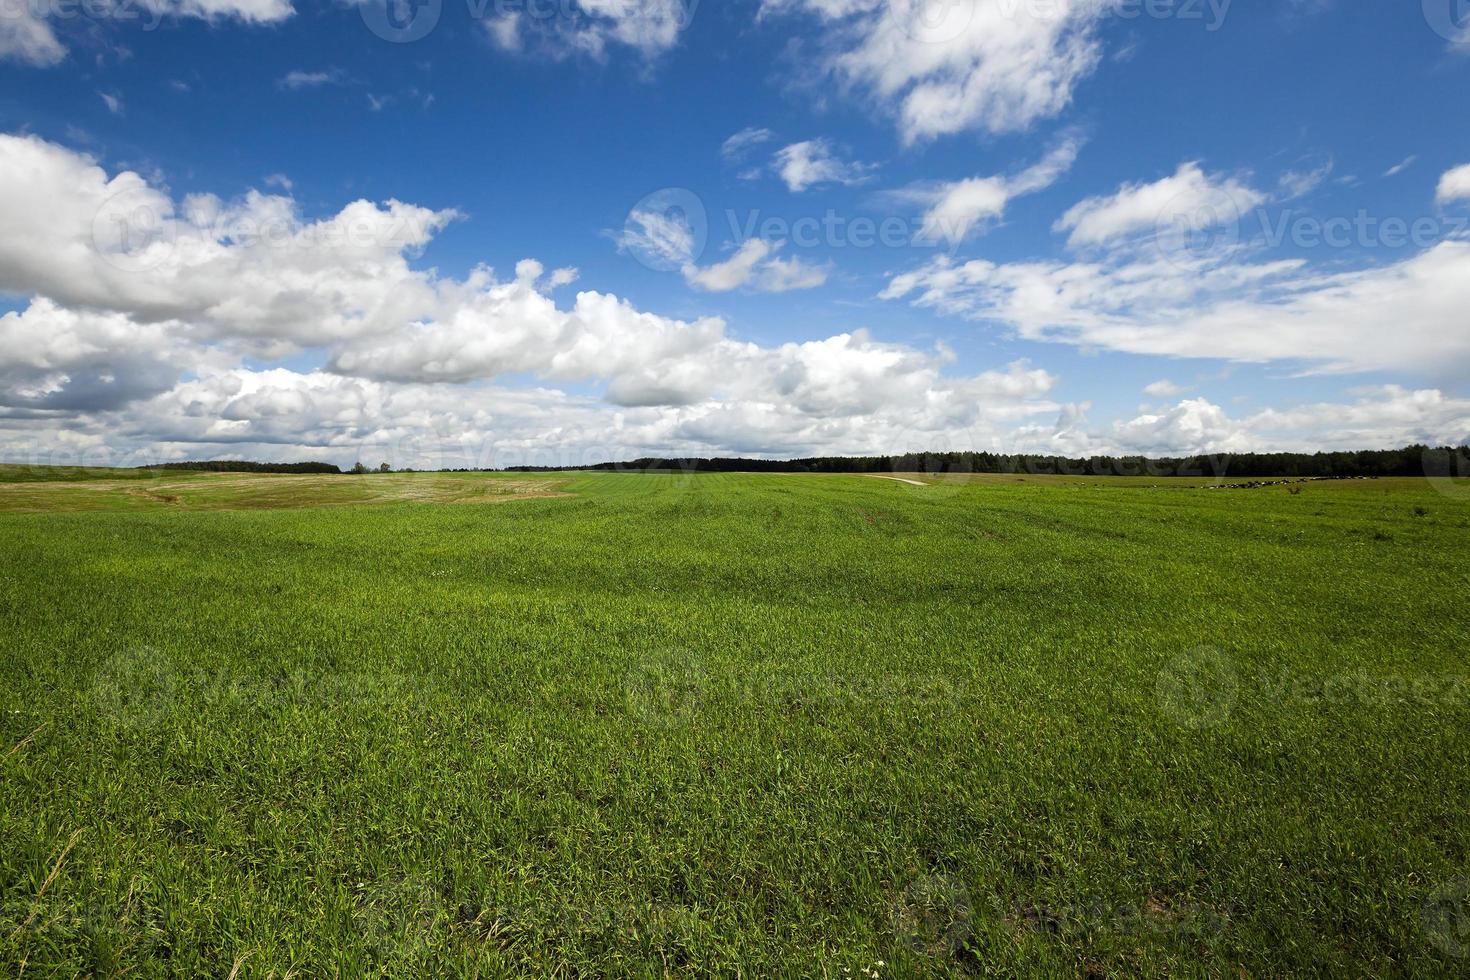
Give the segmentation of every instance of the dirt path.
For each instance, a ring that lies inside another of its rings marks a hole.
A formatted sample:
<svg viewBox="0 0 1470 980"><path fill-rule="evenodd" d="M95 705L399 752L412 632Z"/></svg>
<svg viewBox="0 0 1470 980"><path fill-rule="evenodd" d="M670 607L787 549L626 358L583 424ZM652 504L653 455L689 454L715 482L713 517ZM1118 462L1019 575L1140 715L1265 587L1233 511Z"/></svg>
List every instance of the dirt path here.
<svg viewBox="0 0 1470 980"><path fill-rule="evenodd" d="M930 486L927 483L920 481L894 476L890 476L877 474L866 474L872 478L889 480L914 486L925 487Z"/></svg>

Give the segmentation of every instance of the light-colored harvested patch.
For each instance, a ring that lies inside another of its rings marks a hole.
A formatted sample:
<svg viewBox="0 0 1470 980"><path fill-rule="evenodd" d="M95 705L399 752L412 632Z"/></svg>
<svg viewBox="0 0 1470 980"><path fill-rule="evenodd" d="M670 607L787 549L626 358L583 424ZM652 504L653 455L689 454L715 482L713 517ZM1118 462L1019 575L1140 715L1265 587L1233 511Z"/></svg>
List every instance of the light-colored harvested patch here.
<svg viewBox="0 0 1470 980"><path fill-rule="evenodd" d="M447 501L454 503L501 503L533 498L558 498L575 496L560 489L567 482L563 480L524 480L520 481L494 480L487 481L480 487L479 492L458 497Z"/></svg>
<svg viewBox="0 0 1470 980"><path fill-rule="evenodd" d="M903 483L909 485L923 487L930 486L926 483L921 481L901 477L879 474L865 474L876 479L888 480Z"/></svg>
<svg viewBox="0 0 1470 980"><path fill-rule="evenodd" d="M82 483L65 482L0 484L0 513L171 508L190 510L247 510L410 503L504 503L519 500L571 496L562 491L566 479L505 479L489 476L430 474L313 475L239 474L188 474L148 480L99 480Z"/></svg>

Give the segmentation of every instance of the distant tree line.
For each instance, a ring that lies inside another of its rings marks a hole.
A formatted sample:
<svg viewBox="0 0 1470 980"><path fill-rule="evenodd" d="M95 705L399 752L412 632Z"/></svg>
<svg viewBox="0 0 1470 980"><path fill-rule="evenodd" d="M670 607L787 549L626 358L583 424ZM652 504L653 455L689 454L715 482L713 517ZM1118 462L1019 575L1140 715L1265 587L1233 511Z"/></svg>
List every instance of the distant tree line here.
<svg viewBox="0 0 1470 980"><path fill-rule="evenodd" d="M219 461L191 461L166 463L142 467L139 469L150 469L213 472L294 474L341 474L341 469L336 465L317 462L287 463L265 463L246 461L221 460Z"/></svg>
<svg viewBox="0 0 1470 980"><path fill-rule="evenodd" d="M515 467L518 472L561 472L581 470L644 472L713 472L736 473L790 472L829 473L878 473L889 472L1181 477L1292 477L1345 478L1444 475L1470 475L1464 465L1466 450L1415 445L1403 449L1312 453L1238 453L1156 458L1141 456L1097 456L1074 458L1051 455L999 454L987 452L929 453L867 457L819 457L791 460L716 458L649 458L576 467Z"/></svg>
<svg viewBox="0 0 1470 980"><path fill-rule="evenodd" d="M636 460L561 467L535 466L505 467L501 471L549 473L576 471L758 473L783 472L832 473L954 473L1092 476L1344 478L1451 476L1470 477L1470 447L1434 448L1415 444L1404 449L1306 453L1234 453L1154 458L1142 456L1095 456L1075 458L1052 455L1004 454L986 452L926 453L864 457L818 457L790 460L729 458L641 458ZM312 474L341 474L339 466L320 462L280 463L225 460L164 463L139 469L256 473ZM361 474L374 472L359 461L350 472ZM389 464L383 463L376 472L393 472ZM439 470L443 472L475 472L471 470Z"/></svg>

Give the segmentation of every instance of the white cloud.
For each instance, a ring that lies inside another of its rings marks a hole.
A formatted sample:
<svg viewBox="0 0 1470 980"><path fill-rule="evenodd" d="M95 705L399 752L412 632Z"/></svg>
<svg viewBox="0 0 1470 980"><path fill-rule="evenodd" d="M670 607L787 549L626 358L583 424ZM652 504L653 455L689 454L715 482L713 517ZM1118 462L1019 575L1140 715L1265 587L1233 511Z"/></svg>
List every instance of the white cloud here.
<svg viewBox="0 0 1470 980"><path fill-rule="evenodd" d="M238 451L274 458L324 455L351 463L364 442L435 443L467 438L524 454L539 445L611 455L622 450L774 453L904 451L919 443L952 443L1058 407L1046 398L1056 379L1024 364L952 378L948 353L877 341L860 330L806 343L764 346L732 338L720 319L677 320L644 311L613 295L585 290L564 306L551 296L577 273L524 260L507 280L482 267L460 280L413 268L408 261L455 213L359 200L328 219L304 220L291 199L250 193L234 203L199 194L177 200L132 172L110 175L90 158L32 137L0 136L0 210L10 218L0 233L0 290L32 298L27 310L0 317L0 449L12 456L42 447L149 452L173 457ZM776 255L779 244L742 247L753 259L713 284L780 290L814 285L826 272ZM245 356L270 359L305 353L326 362L319 371L246 370ZM602 396L573 396L551 388L500 388L492 383L528 376L541 385L602 386ZM410 448L388 458L403 464L433 452Z"/></svg>
<svg viewBox="0 0 1470 980"><path fill-rule="evenodd" d="M1285 200L1291 200L1305 196L1320 186L1331 175L1335 168L1335 162L1329 159L1312 170L1290 170L1282 174L1279 181L1280 197Z"/></svg>
<svg viewBox="0 0 1470 980"><path fill-rule="evenodd" d="M17 2L8 4L0 12L0 61L11 60L37 67L51 67L65 59L66 51L41 11L61 11L62 5ZM162 18L199 19L209 21L234 20L253 25L276 23L293 16L294 10L289 0L149 0L141 8L151 21Z"/></svg>
<svg viewBox="0 0 1470 980"><path fill-rule="evenodd" d="M680 269L693 265L701 243L687 215L679 212L636 209L630 213L624 229L613 236L620 252L631 255L652 269Z"/></svg>
<svg viewBox="0 0 1470 980"><path fill-rule="evenodd" d="M1205 399L1186 400L1165 411L1117 422L1094 436L1106 451L1155 455L1233 452L1306 452L1376 448L1398 448L1415 443L1433 445L1460 444L1470 433L1470 400L1449 398L1436 389L1410 390L1394 385L1360 390L1357 400L1347 403L1315 403L1287 409L1268 409L1237 419Z"/></svg>
<svg viewBox="0 0 1470 980"><path fill-rule="evenodd" d="M1145 386L1144 393L1152 397L1159 397L1164 398L1175 397L1185 392L1186 389L1165 378Z"/></svg>
<svg viewBox="0 0 1470 980"><path fill-rule="evenodd" d="M0 20L0 61L10 60L36 67L48 67L59 63L66 57L66 50L44 18L33 12L29 3L17 3L7 8Z"/></svg>
<svg viewBox="0 0 1470 980"><path fill-rule="evenodd" d="M519 12L511 11L485 20L485 28L492 42L499 50L510 53L520 53L524 46L521 30L521 16Z"/></svg>
<svg viewBox="0 0 1470 980"><path fill-rule="evenodd" d="M580 54L601 62L606 59L608 46L617 45L633 50L646 59L652 59L675 47L698 6L686 0L579 0L573 5L528 6L525 10L506 11L484 20L484 27L492 43L500 50L515 53L531 50L558 59Z"/></svg>
<svg viewBox="0 0 1470 980"><path fill-rule="evenodd" d="M1099 262L1032 262L1001 264L980 260L959 264L943 257L892 279L882 296L977 320L1005 324L1027 339L1064 342L1086 347L1174 357L1209 357L1248 362L1291 361L1321 372L1400 370L1426 375L1470 368L1470 323L1463 314L1470 306L1470 241L1449 240L1402 262L1350 272L1315 274L1300 260L1250 261L1238 250L1219 255L1146 259L1125 250Z"/></svg>
<svg viewBox="0 0 1470 980"><path fill-rule="evenodd" d="M722 157L727 161L736 161L742 158L750 149L769 142L774 139L776 134L769 129L758 127L748 127L733 135L724 142L721 149Z"/></svg>
<svg viewBox="0 0 1470 980"><path fill-rule="evenodd" d="M1357 390L1357 400L1349 403L1315 403L1292 408L1263 410L1244 419L1253 446L1269 451L1349 450L1364 447L1394 448L1413 444L1440 445L1463 445L1470 441L1470 400L1450 397L1436 389L1408 389L1394 384Z"/></svg>
<svg viewBox="0 0 1470 980"><path fill-rule="evenodd" d="M124 115L124 105L122 97L120 94L99 91L98 94L109 111L112 115L119 116Z"/></svg>
<svg viewBox="0 0 1470 980"><path fill-rule="evenodd" d="M1009 452L1172 455L1237 451L1307 451L1454 444L1470 439L1470 402L1435 391L1385 386L1358 391L1354 401L1315 403L1235 417L1205 399L1187 400L1163 411L1094 426L1087 421L1088 405L1061 405L1041 400L1054 383L1046 373L1019 363L932 391L924 363L877 349L855 335L789 347L773 352L788 371L771 400L732 399L673 404L655 388L645 406L631 385L621 407L547 388L402 384L320 372L213 370L121 409L69 416L64 427L46 415L0 415L0 458L65 464L136 465L157 460L214 457L292 460L323 459L347 465L358 459L421 467L577 465L649 455L761 454L779 456L989 449Z"/></svg>
<svg viewBox="0 0 1470 980"><path fill-rule="evenodd" d="M974 129L998 133L1025 130L1037 121L1057 115L1070 103L1074 89L1100 62L1100 48L1095 32L1101 19L1116 5L1112 0L1056 0L1044 4L1003 0L955 0L938 5L929 0L763 0L762 16L799 12L815 16L828 28L818 57L825 73L866 92L880 107L895 114L906 143Z"/></svg>
<svg viewBox="0 0 1470 980"><path fill-rule="evenodd" d="M200 339L230 339L248 344L261 353L278 353L397 327L433 303L438 290L434 277L412 270L406 257L457 216L390 201L384 206L357 200L330 219L303 221L291 199L252 192L231 203L209 195L192 195L178 202L131 171L110 176L89 158L33 137L0 136L0 211L8 216L0 231L0 289L23 295L43 295L64 306L120 311L144 322L180 320Z"/></svg>
<svg viewBox="0 0 1470 980"><path fill-rule="evenodd" d="M704 267L689 263L680 270L689 284L699 289L712 292L726 292L746 286L765 293L779 293L816 288L825 284L830 274L830 267L810 264L797 257L782 259L775 254L784 248L785 242L770 242L760 239L750 239L742 243L730 259Z"/></svg>
<svg viewBox="0 0 1470 980"><path fill-rule="evenodd" d="M1243 214L1267 200L1264 194L1230 177L1206 174L1197 163L1185 163L1171 176L1152 183L1125 185L1114 194L1087 198L1071 208L1055 225L1057 231L1070 231L1068 244L1074 247L1103 244L1126 236L1164 231L1181 221L1194 230L1236 223Z"/></svg>
<svg viewBox="0 0 1470 980"><path fill-rule="evenodd" d="M789 145L776 153L774 164L776 172L792 192L799 193L824 184L856 185L871 180L877 165L839 159L831 141L824 138Z"/></svg>
<svg viewBox="0 0 1470 980"><path fill-rule="evenodd" d="M748 283L757 269L777 247L761 239L750 239L743 243L730 259L701 269L693 266L685 266L685 276L690 284L709 291L722 292L732 290Z"/></svg>
<svg viewBox="0 0 1470 980"><path fill-rule="evenodd" d="M0 316L0 453L12 458L68 452L97 463L106 452L173 458L229 454L269 458L388 459L400 465L572 464L651 453L887 453L942 448L1086 453L1385 446L1413 441L1450 442L1470 436L1468 404L1435 389L1373 388L1347 402L1263 411L1237 418L1202 398L1093 429L1085 407L1051 401L1056 378L1025 363L956 377L948 352L880 341L859 330L803 343L763 345L737 339L719 318L673 319L590 289L559 301L552 293L576 280L576 271L523 260L508 279L480 267L461 280L414 267L411 260L455 214L398 203L353 202L331 217L307 219L290 198L249 193L234 202L197 194L179 200L133 172L109 173L86 156L33 137L0 136L0 290L30 299L26 309ZM1470 362L1470 242L1452 240L1396 264L1348 273L1312 274L1301 261L1255 262L1239 252L1152 263L1126 246L1090 263L936 262L892 281L887 295L1010 326L1024 337L1151 354L1258 360L1291 359L1321 369L1462 372ZM726 262L690 273L719 288L795 289L827 274L781 255L779 242L744 243ZM304 353L326 365L320 370L245 369L245 359ZM663 239L668 255L688 258L693 248L674 231ZM1173 398L1160 381L1148 393Z"/></svg>
<svg viewBox="0 0 1470 980"><path fill-rule="evenodd" d="M1075 138L1067 138L1061 142L1039 163L1013 176L990 176L928 186L918 185L899 192L897 196L921 201L929 205L923 217L921 235L929 241L946 241L957 244L1001 218L1010 202L1018 196L1037 192L1052 185L1071 168L1080 150L1081 142Z"/></svg>
<svg viewBox="0 0 1470 980"><path fill-rule="evenodd" d="M826 284L831 272L830 266L809 264L797 257L786 259L772 257L760 268L755 287L761 292L780 293L816 288Z"/></svg>
<svg viewBox="0 0 1470 980"><path fill-rule="evenodd" d="M959 262L940 256L917 269L894 276L881 295L975 320L1009 326L1021 337L1145 355L1212 358L1261 363L1284 360L1305 371L1339 373L1396 370L1430 378L1470 368L1470 323L1462 314L1470 305L1470 240L1457 234L1407 259L1351 271L1316 272L1303 258L1267 259L1265 239L1240 241L1235 215L1266 200L1265 195L1234 178L1207 175L1197 164L1184 164L1174 176L1153 183L1126 185L1114 195L1088 198L1069 210L1054 228L1069 233L1068 245L1088 248L1085 261ZM1206 248L1195 249L1170 240L1170 234L1181 224L1186 232L1208 232Z"/></svg>
<svg viewBox="0 0 1470 980"><path fill-rule="evenodd" d="M1436 200L1442 204L1453 201L1470 199L1470 163L1453 169L1442 175L1437 188Z"/></svg>
<svg viewBox="0 0 1470 980"><path fill-rule="evenodd" d="M222 453L268 458L389 459L401 466L503 465L527 462L570 465L650 454L886 454L941 447L984 448L1018 420L1059 410L1044 398L1056 379L1021 362L968 378L944 379L937 357L850 333L821 341L770 348L726 341L703 359L694 355L659 372L623 373L609 384L606 398L570 394L547 387L515 388L380 380L336 373L233 369L213 370L125 407L68 416L64 431L54 419L0 415L0 459L43 456L59 447L58 432L91 436L95 463L116 462L115 455L147 447L151 457L191 458Z"/></svg>
<svg viewBox="0 0 1470 980"><path fill-rule="evenodd" d="M1203 398L1183 400L1170 407L1098 425L1088 423L1089 405L1063 405L1054 424L1025 423L1011 431L1002 451L1056 453L1077 457L1096 455L1172 456L1245 452L1301 452L1401 448L1410 444L1462 445L1470 438L1470 400L1453 398L1436 389L1413 390L1391 385L1349 391L1354 401L1311 403L1283 409L1268 409L1239 417Z"/></svg>
<svg viewBox="0 0 1470 980"><path fill-rule="evenodd" d="M154 4L171 16L194 18L213 22L224 19L236 19L249 24L269 24L284 20L295 14L290 0L153 0Z"/></svg>
<svg viewBox="0 0 1470 980"><path fill-rule="evenodd" d="M122 314L66 310L47 299L37 298L23 311L0 315L0 410L67 411L91 411L112 408L168 389L175 383L184 365L192 363L185 350L165 324L139 324Z"/></svg>
<svg viewBox="0 0 1470 980"><path fill-rule="evenodd" d="M328 70L314 71L293 70L289 72L279 80L277 84L280 88L293 91L312 88L343 84L347 78L346 73L336 67Z"/></svg>
<svg viewBox="0 0 1470 980"><path fill-rule="evenodd" d="M1223 409L1203 399L1185 400L1163 413L1142 415L1130 420L1115 422L1104 436L1122 452L1152 455L1178 455L1211 452L1248 452L1253 446L1246 434L1244 425L1230 420Z"/></svg>
<svg viewBox="0 0 1470 980"><path fill-rule="evenodd" d="M1382 175L1387 178L1396 176L1408 170L1418 159L1417 155L1410 155L1399 163L1391 167Z"/></svg>
<svg viewBox="0 0 1470 980"><path fill-rule="evenodd" d="M731 258L702 267L697 262L700 240L684 214L635 209L622 231L613 236L620 252L633 256L650 268L680 272L691 287L710 292L726 292L747 286L759 292L778 293L814 288L824 285L830 274L830 267L811 264L796 257L781 258L776 255L786 244L752 237L742 242Z"/></svg>

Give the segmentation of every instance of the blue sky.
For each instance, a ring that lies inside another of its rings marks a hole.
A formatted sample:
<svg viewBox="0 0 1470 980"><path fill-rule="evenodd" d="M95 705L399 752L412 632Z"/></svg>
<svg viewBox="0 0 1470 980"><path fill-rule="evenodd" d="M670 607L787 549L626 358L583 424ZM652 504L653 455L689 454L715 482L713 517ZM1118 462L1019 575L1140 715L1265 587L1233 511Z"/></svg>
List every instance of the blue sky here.
<svg viewBox="0 0 1470 980"><path fill-rule="evenodd" d="M1368 447L1470 438L1470 137L1470 10L1454 0L1350 5L1339 0L447 0L407 6L274 0L158 0L110 4L15 0L0 13L0 126L7 232L1 232L0 450L9 458L389 458L400 465L558 461L655 453L798 455L953 448L1080 453ZM372 240L346 245L320 232L356 205ZM131 238L111 240L121 193Z"/></svg>

